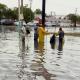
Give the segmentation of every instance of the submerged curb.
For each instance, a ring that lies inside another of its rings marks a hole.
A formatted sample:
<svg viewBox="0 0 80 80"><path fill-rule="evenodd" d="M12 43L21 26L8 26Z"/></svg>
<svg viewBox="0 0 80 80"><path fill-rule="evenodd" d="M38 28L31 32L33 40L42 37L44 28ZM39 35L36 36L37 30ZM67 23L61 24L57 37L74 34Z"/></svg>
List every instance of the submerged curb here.
<svg viewBox="0 0 80 80"><path fill-rule="evenodd" d="M70 36L79 36L80 38L80 33L65 33L65 35Z"/></svg>

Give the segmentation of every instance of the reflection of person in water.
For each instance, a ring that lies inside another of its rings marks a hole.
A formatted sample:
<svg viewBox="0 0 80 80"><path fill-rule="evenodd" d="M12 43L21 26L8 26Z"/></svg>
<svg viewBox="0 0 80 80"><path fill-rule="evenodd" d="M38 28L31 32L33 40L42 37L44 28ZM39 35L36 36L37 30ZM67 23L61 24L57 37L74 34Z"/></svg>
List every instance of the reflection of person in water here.
<svg viewBox="0 0 80 80"><path fill-rule="evenodd" d="M21 44L23 49L21 50L25 49L25 39L26 31L25 26L22 26L21 30L20 28L20 32Z"/></svg>
<svg viewBox="0 0 80 80"><path fill-rule="evenodd" d="M61 51L62 51L63 47L64 39L64 32L60 26L58 34L59 36L59 43L58 50Z"/></svg>
<svg viewBox="0 0 80 80"><path fill-rule="evenodd" d="M55 32L50 39L51 48L54 49L55 49L55 40L56 42L55 38L56 40Z"/></svg>

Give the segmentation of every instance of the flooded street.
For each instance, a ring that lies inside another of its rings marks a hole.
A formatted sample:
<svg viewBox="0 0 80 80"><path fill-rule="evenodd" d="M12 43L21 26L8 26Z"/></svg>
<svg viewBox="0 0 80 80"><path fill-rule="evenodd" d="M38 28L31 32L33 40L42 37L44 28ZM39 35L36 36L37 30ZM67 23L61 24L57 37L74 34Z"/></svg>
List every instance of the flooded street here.
<svg viewBox="0 0 80 80"><path fill-rule="evenodd" d="M49 35L45 36L45 42L43 46L38 50L34 48L34 33L33 28L30 35L31 36L26 37L25 50L23 51L21 51L21 43L19 37L19 33L17 32L8 32L4 35L5 34L0 33L0 65L0 80L80 80L80 37L70 36L65 36L65 42L63 47L63 51L61 52L60 52L56 49L51 49L50 41L50 37L53 35ZM62 29L66 32L73 32L73 29L67 28ZM48 31L58 31L58 29L52 28L47 28ZM74 30L74 32L80 31L80 29L76 29L78 30ZM6 38L3 37L6 36Z"/></svg>

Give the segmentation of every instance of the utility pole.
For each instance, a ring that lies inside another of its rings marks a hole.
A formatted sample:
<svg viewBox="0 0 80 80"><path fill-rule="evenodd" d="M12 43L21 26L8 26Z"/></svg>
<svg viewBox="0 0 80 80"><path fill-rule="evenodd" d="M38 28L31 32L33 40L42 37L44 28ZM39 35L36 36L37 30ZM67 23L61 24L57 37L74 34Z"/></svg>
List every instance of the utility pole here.
<svg viewBox="0 0 80 80"><path fill-rule="evenodd" d="M18 17L20 29L23 25L23 0L18 0Z"/></svg>
<svg viewBox="0 0 80 80"><path fill-rule="evenodd" d="M21 40L20 39L20 43L23 45L21 46L23 51L25 48L25 36L21 35L25 33L23 32L22 31L23 26L24 28L23 23L23 18L24 20L23 15L23 0L18 0L18 9L19 21L19 36Z"/></svg>
<svg viewBox="0 0 80 80"><path fill-rule="evenodd" d="M30 1L30 10L32 6L32 0L28 0Z"/></svg>
<svg viewBox="0 0 80 80"><path fill-rule="evenodd" d="M30 11L32 7L32 0L28 0L30 1ZM31 12L30 14L30 22L31 20Z"/></svg>
<svg viewBox="0 0 80 80"><path fill-rule="evenodd" d="M20 0L18 0L18 19L20 22Z"/></svg>
<svg viewBox="0 0 80 80"><path fill-rule="evenodd" d="M24 27L23 24L23 0L21 0L21 13L20 11L21 15L22 19L21 18L21 23L22 27ZM26 49L25 48L25 36L22 36L22 50ZM22 34L23 34L23 33L22 32Z"/></svg>
<svg viewBox="0 0 80 80"><path fill-rule="evenodd" d="M46 0L42 0L42 24L44 28L45 26L45 6Z"/></svg>
<svg viewBox="0 0 80 80"><path fill-rule="evenodd" d="M76 27L77 15L77 7L75 10L75 18L74 27Z"/></svg>
<svg viewBox="0 0 80 80"><path fill-rule="evenodd" d="M23 26L23 0L21 0L21 10L20 14L21 16L22 24Z"/></svg>

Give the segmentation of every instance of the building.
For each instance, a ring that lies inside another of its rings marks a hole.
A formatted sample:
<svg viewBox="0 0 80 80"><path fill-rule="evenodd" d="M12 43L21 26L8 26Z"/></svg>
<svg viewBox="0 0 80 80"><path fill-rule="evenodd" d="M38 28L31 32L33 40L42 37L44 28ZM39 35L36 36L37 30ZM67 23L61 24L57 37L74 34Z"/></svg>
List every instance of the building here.
<svg viewBox="0 0 80 80"><path fill-rule="evenodd" d="M48 22L51 23L52 26L58 26L67 27L73 25L71 24L71 20L69 20L67 16L63 15L50 15L45 17L45 20L48 24ZM35 17L34 21L35 21L39 22L42 18L41 14L36 14Z"/></svg>

